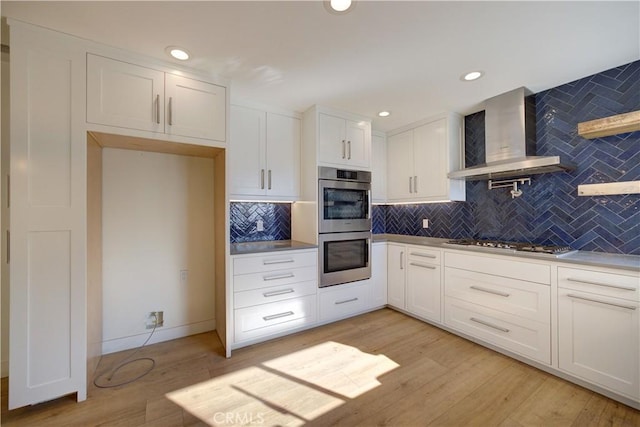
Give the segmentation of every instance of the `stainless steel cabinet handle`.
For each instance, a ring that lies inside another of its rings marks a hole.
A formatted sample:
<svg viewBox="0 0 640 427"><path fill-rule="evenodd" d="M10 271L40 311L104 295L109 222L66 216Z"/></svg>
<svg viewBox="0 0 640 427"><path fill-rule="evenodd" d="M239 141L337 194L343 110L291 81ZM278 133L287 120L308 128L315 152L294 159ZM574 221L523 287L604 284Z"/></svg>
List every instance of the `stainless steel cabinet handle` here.
<svg viewBox="0 0 640 427"><path fill-rule="evenodd" d="M263 189L264 189L264 169L261 169L261 174L260 183L261 181L260 188Z"/></svg>
<svg viewBox="0 0 640 427"><path fill-rule="evenodd" d="M10 180L10 176L8 173L7 178L7 207L8 209L11 205L11 191Z"/></svg>
<svg viewBox="0 0 640 427"><path fill-rule="evenodd" d="M294 259L281 259L277 260L263 260L263 265L269 265L285 263L290 263L294 262Z"/></svg>
<svg viewBox="0 0 640 427"><path fill-rule="evenodd" d="M269 276L263 276L263 281L268 281L295 277L293 273L283 273L285 274L281 274Z"/></svg>
<svg viewBox="0 0 640 427"><path fill-rule="evenodd" d="M346 155L346 141L344 140L342 140L342 159L345 159Z"/></svg>
<svg viewBox="0 0 640 427"><path fill-rule="evenodd" d="M156 113L156 123L159 124L160 124L160 99L159 94L157 94L155 103Z"/></svg>
<svg viewBox="0 0 640 427"><path fill-rule="evenodd" d="M351 157L351 141L349 141L347 142L348 146L348 158L350 161Z"/></svg>
<svg viewBox="0 0 640 427"><path fill-rule="evenodd" d="M272 291L263 293L263 296L266 297L270 297L275 296L282 295L295 292L294 289L290 288L287 289L274 291Z"/></svg>
<svg viewBox="0 0 640 427"><path fill-rule="evenodd" d="M273 320L275 319L289 316L294 315L294 312L290 311L285 312L272 315L264 316L263 319L265 321Z"/></svg>
<svg viewBox="0 0 640 427"><path fill-rule="evenodd" d="M168 110L168 124L170 125L174 124L172 122L172 97L169 97Z"/></svg>
<svg viewBox="0 0 640 427"><path fill-rule="evenodd" d="M400 269L403 270L404 268L403 263L404 265L404 259L403 261L404 256L404 252L402 252L404 251L400 252Z"/></svg>
<svg viewBox="0 0 640 427"><path fill-rule="evenodd" d="M415 252L411 252L410 255L415 256L421 257L434 259L438 257L436 256L431 254L419 253Z"/></svg>
<svg viewBox="0 0 640 427"><path fill-rule="evenodd" d="M411 177L409 177L409 192L412 193L413 193L413 186L412 182L413 178Z"/></svg>
<svg viewBox="0 0 640 427"><path fill-rule="evenodd" d="M469 319L474 322L478 323L491 328L507 333L511 330L501 327L485 321L472 317Z"/></svg>
<svg viewBox="0 0 640 427"><path fill-rule="evenodd" d="M10 262L10 231L8 230L6 230L6 263L9 264Z"/></svg>
<svg viewBox="0 0 640 427"><path fill-rule="evenodd" d="M473 285L475 286L470 286L470 289L478 290L479 291L492 294L501 296L505 297L509 297L511 295L508 293L502 292L477 286Z"/></svg>
<svg viewBox="0 0 640 427"><path fill-rule="evenodd" d="M269 168L268 173L268 189L271 190L272 186L272 172Z"/></svg>
<svg viewBox="0 0 640 427"><path fill-rule="evenodd" d="M350 299L340 301L336 301L334 304L338 305L347 303L357 301L358 299L359 298L355 297Z"/></svg>
<svg viewBox="0 0 640 427"><path fill-rule="evenodd" d="M617 307L632 310L636 310L636 306L632 306L614 303L589 298L572 294L567 294L568 297L592 302L603 304Z"/></svg>
<svg viewBox="0 0 640 427"><path fill-rule="evenodd" d="M418 176L414 176L414 193L418 193Z"/></svg>
<svg viewBox="0 0 640 427"><path fill-rule="evenodd" d="M578 279L571 278L567 278L566 280L572 282L587 284L599 286L612 288L631 291L635 291L637 289L633 287L628 287L622 286L603 283Z"/></svg>
<svg viewBox="0 0 640 427"><path fill-rule="evenodd" d="M414 262L410 262L410 265L419 267L431 269L435 270L437 267L435 266L422 264Z"/></svg>

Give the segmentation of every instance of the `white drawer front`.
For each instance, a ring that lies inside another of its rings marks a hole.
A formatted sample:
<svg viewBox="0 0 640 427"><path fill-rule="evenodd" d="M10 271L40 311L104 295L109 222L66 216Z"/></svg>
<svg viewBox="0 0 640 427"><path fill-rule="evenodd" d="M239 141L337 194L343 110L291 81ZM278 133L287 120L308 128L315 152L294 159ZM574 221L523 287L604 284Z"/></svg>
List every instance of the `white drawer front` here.
<svg viewBox="0 0 640 427"><path fill-rule="evenodd" d="M500 347L547 364L551 364L551 329L549 324L545 324L522 318L452 298L446 298L445 307L445 324L464 333L473 336Z"/></svg>
<svg viewBox="0 0 640 427"><path fill-rule="evenodd" d="M299 282L286 285L282 285L244 291L234 293L234 309L275 302L298 297L314 294L317 292L317 283L314 279L313 281Z"/></svg>
<svg viewBox="0 0 640 427"><path fill-rule="evenodd" d="M235 336L235 342L239 342L250 339L253 339L288 330L294 329L315 322L316 318L316 295L310 295L304 297L239 309L234 310Z"/></svg>
<svg viewBox="0 0 640 427"><path fill-rule="evenodd" d="M325 321L339 318L346 317L352 314L366 310L366 303L367 291L371 285L367 280L367 283L359 286L332 290L324 292L319 294L320 320Z"/></svg>
<svg viewBox="0 0 640 427"><path fill-rule="evenodd" d="M551 281L550 277L551 273L550 265L536 264L522 261L518 261L514 258L508 260L489 257L447 252L445 255L445 266L450 267L490 274L549 285Z"/></svg>
<svg viewBox="0 0 640 427"><path fill-rule="evenodd" d="M635 301L640 301L640 276L631 274L615 274L583 269L560 267L558 269L558 286L561 288L572 289L607 296Z"/></svg>
<svg viewBox="0 0 640 427"><path fill-rule="evenodd" d="M234 292L237 292L270 287L286 285L299 282L312 281L317 281L317 269L315 265L310 267L294 268L286 270L269 271L257 273L234 276L233 281Z"/></svg>
<svg viewBox="0 0 640 427"><path fill-rule="evenodd" d="M446 267L445 272L445 295L518 316L544 323L550 323L550 286L474 272Z"/></svg>
<svg viewBox="0 0 640 427"><path fill-rule="evenodd" d="M441 251L429 249L417 246L407 245L407 254L409 259L426 263L440 265L441 259Z"/></svg>
<svg viewBox="0 0 640 427"><path fill-rule="evenodd" d="M262 272L285 269L289 269L307 266L317 266L317 250L303 252L297 251L289 251L271 252L260 255L235 257L233 258L234 275L238 275Z"/></svg>

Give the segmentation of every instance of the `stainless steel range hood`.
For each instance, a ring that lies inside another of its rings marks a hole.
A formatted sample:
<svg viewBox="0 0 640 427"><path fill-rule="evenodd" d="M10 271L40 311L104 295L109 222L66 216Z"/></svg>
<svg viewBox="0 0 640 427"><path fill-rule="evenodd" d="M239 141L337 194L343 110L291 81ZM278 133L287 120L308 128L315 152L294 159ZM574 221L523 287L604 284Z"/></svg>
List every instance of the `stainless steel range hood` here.
<svg viewBox="0 0 640 427"><path fill-rule="evenodd" d="M535 156L535 148L536 128L535 98L526 88L522 87L489 99L485 103L485 147L486 151L485 164L471 167L449 173L448 177L454 179L479 180L520 177L543 173L570 171L575 169L575 164L565 161L559 156Z"/></svg>

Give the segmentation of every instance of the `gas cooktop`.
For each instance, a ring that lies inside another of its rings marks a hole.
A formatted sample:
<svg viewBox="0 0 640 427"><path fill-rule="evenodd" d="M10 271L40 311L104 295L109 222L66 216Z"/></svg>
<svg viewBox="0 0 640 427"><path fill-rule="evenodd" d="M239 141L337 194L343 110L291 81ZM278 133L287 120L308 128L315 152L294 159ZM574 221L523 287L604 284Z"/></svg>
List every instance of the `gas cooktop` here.
<svg viewBox="0 0 640 427"><path fill-rule="evenodd" d="M462 239L456 239L446 242L451 245L459 245L477 248L500 249L550 255L558 257L574 252L576 252L568 246L562 246L542 245L533 243L517 242L506 242L494 240Z"/></svg>

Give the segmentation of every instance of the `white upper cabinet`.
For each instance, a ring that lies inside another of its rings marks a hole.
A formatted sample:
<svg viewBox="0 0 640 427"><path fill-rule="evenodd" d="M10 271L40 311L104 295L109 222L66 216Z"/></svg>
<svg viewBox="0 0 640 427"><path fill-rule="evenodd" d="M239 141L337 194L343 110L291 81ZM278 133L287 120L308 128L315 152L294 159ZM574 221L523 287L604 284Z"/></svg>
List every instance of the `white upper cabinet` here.
<svg viewBox="0 0 640 427"><path fill-rule="evenodd" d="M372 166L372 201L375 203L382 203L386 201L387 197L386 183L387 170L387 146L386 135L381 132L372 132L372 158L371 162Z"/></svg>
<svg viewBox="0 0 640 427"><path fill-rule="evenodd" d="M389 202L419 202L434 201L465 200L465 182L460 180L451 180L447 178L447 173L462 167L462 156L461 133L462 120L460 116L453 114L447 114L436 118L422 121L405 127L392 132L388 138L387 155L387 197Z"/></svg>
<svg viewBox="0 0 640 427"><path fill-rule="evenodd" d="M230 156L230 192L232 198L239 198L279 200L295 200L299 199L300 163L300 134L301 130L299 118L248 107L233 105L231 109Z"/></svg>
<svg viewBox="0 0 640 427"><path fill-rule="evenodd" d="M197 139L192 142L202 145L218 145L207 141L226 142L226 88L222 86L100 56L87 54L87 122L102 125Z"/></svg>

